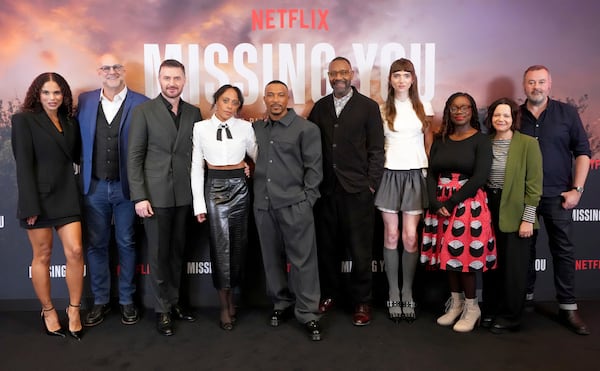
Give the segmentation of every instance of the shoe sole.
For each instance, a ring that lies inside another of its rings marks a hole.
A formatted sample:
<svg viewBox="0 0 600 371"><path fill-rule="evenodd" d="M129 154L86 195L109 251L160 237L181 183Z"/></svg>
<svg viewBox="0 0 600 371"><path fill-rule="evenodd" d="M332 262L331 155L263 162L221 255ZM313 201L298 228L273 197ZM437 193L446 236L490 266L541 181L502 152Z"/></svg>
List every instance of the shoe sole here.
<svg viewBox="0 0 600 371"><path fill-rule="evenodd" d="M100 324L104 321L104 317L108 315L110 313L111 309L110 306L108 309L102 312L102 314L97 322L87 322L84 319L83 326L88 327L92 327L96 326Z"/></svg>
<svg viewBox="0 0 600 371"><path fill-rule="evenodd" d="M372 321L364 322L354 322L353 320L353 325L356 326L366 326L370 324L371 322Z"/></svg>
<svg viewBox="0 0 600 371"><path fill-rule="evenodd" d="M92 327L96 326L100 324L104 321L104 316L102 316L98 321L94 322L88 322L84 321L83 326L88 327Z"/></svg>
<svg viewBox="0 0 600 371"><path fill-rule="evenodd" d="M131 325L135 324L139 322L139 319L131 320L127 320L121 319L121 323L125 325Z"/></svg>

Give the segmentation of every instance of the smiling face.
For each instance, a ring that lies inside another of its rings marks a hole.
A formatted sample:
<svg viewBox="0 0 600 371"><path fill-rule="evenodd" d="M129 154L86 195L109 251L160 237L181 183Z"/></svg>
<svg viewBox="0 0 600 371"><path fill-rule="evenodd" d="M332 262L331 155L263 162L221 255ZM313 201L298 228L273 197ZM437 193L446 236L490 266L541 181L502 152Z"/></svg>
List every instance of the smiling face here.
<svg viewBox="0 0 600 371"><path fill-rule="evenodd" d="M472 109L471 104L468 98L464 96L456 96L451 103L449 108L450 110L450 117L453 123L457 126L461 126L469 124L472 117Z"/></svg>
<svg viewBox="0 0 600 371"><path fill-rule="evenodd" d="M546 103L551 89L551 78L549 72L544 69L539 69L537 70L533 70L526 73L523 80L523 84L524 92L527 97L528 102L534 106L542 105Z"/></svg>
<svg viewBox="0 0 600 371"><path fill-rule="evenodd" d="M58 84L54 81L47 81L42 87L40 91L40 102L44 110L48 113L56 113L63 102L63 94Z"/></svg>
<svg viewBox="0 0 600 371"><path fill-rule="evenodd" d="M236 114L240 106L240 101L238 98L237 92L234 89L230 88L223 92L218 98L215 104L215 115L222 123L228 120Z"/></svg>
<svg viewBox="0 0 600 371"><path fill-rule="evenodd" d="M332 61L329 65L328 75L331 87L333 88L333 92L334 96L339 98L344 96L348 94L351 89L351 84L354 74L354 72L350 64L344 60L337 59L339 60Z"/></svg>
<svg viewBox="0 0 600 371"><path fill-rule="evenodd" d="M171 99L175 99L179 97L182 93L185 82L185 74L182 68L169 66L164 66L160 68L159 76L159 80L161 88L162 95L166 98Z"/></svg>
<svg viewBox="0 0 600 371"><path fill-rule="evenodd" d="M99 76L104 90L108 90L115 93L119 93L125 86L125 81L126 71L121 61L113 55L110 54L101 55L99 62L98 75Z"/></svg>
<svg viewBox="0 0 600 371"><path fill-rule="evenodd" d="M267 113L272 120L278 120L283 117L287 112L288 98L288 90L285 85L278 83L271 83L265 87L264 103L267 109Z"/></svg>
<svg viewBox="0 0 600 371"><path fill-rule="evenodd" d="M492 124L494 129L496 130L497 136L501 136L505 135L512 130L513 121L511 107L506 104L499 104L495 109L492 116Z"/></svg>

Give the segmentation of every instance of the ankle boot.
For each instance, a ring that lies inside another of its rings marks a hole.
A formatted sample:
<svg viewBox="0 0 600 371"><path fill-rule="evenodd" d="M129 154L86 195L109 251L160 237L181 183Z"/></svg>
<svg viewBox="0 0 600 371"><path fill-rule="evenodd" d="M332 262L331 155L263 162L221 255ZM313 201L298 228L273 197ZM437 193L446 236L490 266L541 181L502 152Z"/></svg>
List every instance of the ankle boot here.
<svg viewBox="0 0 600 371"><path fill-rule="evenodd" d="M478 303L477 298L471 299L466 298L465 301L465 305L460 320L454 325L453 330L457 332L468 332L472 331L476 323L479 323L481 312Z"/></svg>
<svg viewBox="0 0 600 371"><path fill-rule="evenodd" d="M437 323L442 326L449 326L453 324L463 311L464 303L465 302L463 293L452 292L451 297L447 300L445 314L437 319Z"/></svg>

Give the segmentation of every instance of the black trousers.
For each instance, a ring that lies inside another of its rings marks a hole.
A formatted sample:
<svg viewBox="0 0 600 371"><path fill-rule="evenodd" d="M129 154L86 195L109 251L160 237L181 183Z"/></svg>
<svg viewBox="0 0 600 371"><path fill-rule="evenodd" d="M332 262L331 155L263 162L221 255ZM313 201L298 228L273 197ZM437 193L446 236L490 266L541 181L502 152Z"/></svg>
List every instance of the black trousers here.
<svg viewBox="0 0 600 371"><path fill-rule="evenodd" d="M565 210L562 206L562 196L554 197L542 197L538 209L538 213L544 224L548 237L549 250L552 256L556 297L559 304L576 304L574 284L575 280L575 248L571 240L571 233L572 219L571 210ZM537 233L534 233L533 240L531 246L531 255L528 282L528 292L533 293L535 280L535 274L534 263L536 255L536 251Z"/></svg>
<svg viewBox="0 0 600 371"><path fill-rule="evenodd" d="M497 253L497 269L483 273L483 292L484 310L487 315L502 317L513 322L520 322L524 306L527 283L531 238L520 238L517 232L506 233L499 230L499 210L501 194L500 190L487 190L489 207L496 235Z"/></svg>
<svg viewBox="0 0 600 371"><path fill-rule="evenodd" d="M375 211L373 194L368 190L357 193L348 193L338 188L334 193L322 196L315 205L315 217L317 236L317 246L322 298L339 298L341 274L341 262L345 256L345 252L349 251L352 261L352 265L350 281L350 293L353 304L370 303L372 298L372 249Z"/></svg>
<svg viewBox="0 0 600 371"><path fill-rule="evenodd" d="M183 257L186 241L187 223L191 213L191 206L164 208L153 207L154 216L144 219L144 225L148 248L148 259L150 267L150 280L155 304L154 308L157 313L165 313L170 311L172 306L178 303L183 264Z"/></svg>

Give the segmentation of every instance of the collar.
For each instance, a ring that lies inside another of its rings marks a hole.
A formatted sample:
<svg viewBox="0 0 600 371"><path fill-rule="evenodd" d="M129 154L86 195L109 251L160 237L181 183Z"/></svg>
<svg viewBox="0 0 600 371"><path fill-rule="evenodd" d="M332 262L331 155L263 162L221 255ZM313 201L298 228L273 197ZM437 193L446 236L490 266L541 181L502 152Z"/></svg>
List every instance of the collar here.
<svg viewBox="0 0 600 371"><path fill-rule="evenodd" d="M336 102L346 102L352 97L354 90L354 86L351 86L351 88L349 92L345 95L339 98L337 98L333 93L332 95L335 103Z"/></svg>
<svg viewBox="0 0 600 371"><path fill-rule="evenodd" d="M234 116L233 116L229 119L225 121L221 121L216 115L214 112L211 117L211 121L217 125L224 124L230 124L228 123L236 117Z"/></svg>
<svg viewBox="0 0 600 371"><path fill-rule="evenodd" d="M287 108L287 112L283 117L278 120L275 120L275 122L279 122L287 127L288 126L290 126L293 121L296 117L297 115L294 110L293 108ZM264 127L266 127L270 124L274 122L269 116L264 122Z"/></svg>
<svg viewBox="0 0 600 371"><path fill-rule="evenodd" d="M119 92L119 93L115 95L112 101L108 100L109 99L105 97L103 88L100 91L100 101L104 101L112 103L116 102L120 102L124 101L128 92L128 90L126 86Z"/></svg>
<svg viewBox="0 0 600 371"><path fill-rule="evenodd" d="M159 96L169 111L171 111L173 106L162 94L163 93L159 93ZM182 100L180 96L178 99L179 100L178 107L178 113L179 111L180 113L183 100Z"/></svg>

